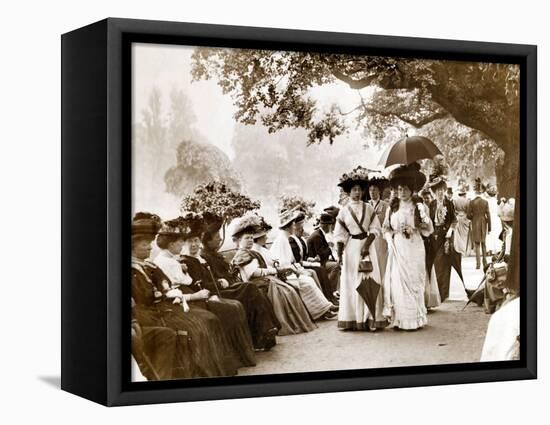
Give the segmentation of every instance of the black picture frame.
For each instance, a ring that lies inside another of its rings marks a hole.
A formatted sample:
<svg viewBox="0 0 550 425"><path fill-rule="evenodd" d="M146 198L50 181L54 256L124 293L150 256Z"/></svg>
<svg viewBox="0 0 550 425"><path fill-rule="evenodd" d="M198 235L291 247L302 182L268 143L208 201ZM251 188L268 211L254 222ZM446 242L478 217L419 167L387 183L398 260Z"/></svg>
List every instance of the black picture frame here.
<svg viewBox="0 0 550 425"><path fill-rule="evenodd" d="M536 171L537 46L414 38L213 25L110 18L62 35L62 389L105 405L121 405L343 391L527 379L535 379L537 375L537 271L537 224ZM521 138L520 154L521 316L521 359L516 361L336 371L192 380L130 383L130 285L129 281L131 198L130 124L131 102L130 71L132 42L292 50L310 50L374 55L513 63L520 64Z"/></svg>

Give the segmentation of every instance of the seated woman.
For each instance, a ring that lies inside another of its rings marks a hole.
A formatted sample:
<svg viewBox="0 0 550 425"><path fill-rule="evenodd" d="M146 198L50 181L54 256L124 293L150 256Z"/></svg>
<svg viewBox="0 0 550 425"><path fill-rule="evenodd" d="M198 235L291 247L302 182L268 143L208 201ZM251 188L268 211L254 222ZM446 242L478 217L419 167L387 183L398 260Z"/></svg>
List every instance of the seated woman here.
<svg viewBox="0 0 550 425"><path fill-rule="evenodd" d="M276 343L276 335L279 329L279 324L274 314L271 304L263 292L255 286L237 282L233 279L228 271L223 269L226 264L222 256L218 254L216 249L220 241L218 228L213 235L209 232L204 233L212 236L203 236L203 240L209 246L207 256L203 256L208 262L214 278L218 281L222 298L235 299L240 301L245 309L255 349L270 350ZM157 244L161 250L153 261L168 275L174 285L192 285L193 278L186 272L187 268L178 261L183 245L183 238L179 228L179 218L165 223L157 238ZM206 274L203 280L212 280L211 274ZM212 287L214 283L210 282L207 286ZM216 265L215 269L212 264Z"/></svg>
<svg viewBox="0 0 550 425"><path fill-rule="evenodd" d="M232 236L238 248L232 263L239 270L242 280L253 283L264 290L273 306L274 312L280 324L279 336L312 331L316 326L312 321L299 295L298 290L277 277L282 276L286 270L274 268L275 264L261 254L258 250L268 251L260 245L253 244L255 240L264 245L270 228L259 216L245 216L238 221L232 232Z"/></svg>
<svg viewBox="0 0 550 425"><path fill-rule="evenodd" d="M322 318L327 319L335 319L338 308L329 301L327 299L320 288L315 281L304 269L300 264L295 262L294 255L288 238L293 234L294 222L299 214L294 210L287 210L280 213L280 231L273 243L270 249L271 254L274 259L278 261L281 266L289 269L292 273L286 280L295 282L295 286L298 287L303 301L314 320Z"/></svg>
<svg viewBox="0 0 550 425"><path fill-rule="evenodd" d="M201 238L204 228L202 217L191 213L182 219L184 224L180 225L181 233L181 238L183 246L182 251L183 255L179 259L180 263L185 265L193 282L185 288L192 291L199 292L206 289L210 295L206 304L209 311L213 312L221 321L227 337L234 351L242 366L252 366L256 364L252 339L248 325L246 312L242 304L236 300L223 298L221 284L213 276L205 260L200 256Z"/></svg>
<svg viewBox="0 0 550 425"><path fill-rule="evenodd" d="M174 379L204 377L227 376L236 374L236 360L224 335L221 322L216 316L203 309L193 307L185 313L182 306L174 303L174 293L170 291L169 280L155 265L147 260L151 251L151 243L160 227L160 220L157 216L147 213L137 213L132 223L132 299L133 303L132 314L135 332L138 326L141 330L134 340L140 342L134 356L148 379ZM187 301L201 298L203 294L187 296Z"/></svg>

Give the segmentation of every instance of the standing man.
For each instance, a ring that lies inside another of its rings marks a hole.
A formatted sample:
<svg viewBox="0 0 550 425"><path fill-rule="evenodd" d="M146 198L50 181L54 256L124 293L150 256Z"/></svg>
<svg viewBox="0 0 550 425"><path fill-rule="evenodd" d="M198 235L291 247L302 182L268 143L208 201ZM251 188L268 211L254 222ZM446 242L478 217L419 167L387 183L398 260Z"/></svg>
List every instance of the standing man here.
<svg viewBox="0 0 550 425"><path fill-rule="evenodd" d="M333 292L333 298L337 298L339 294L335 293L339 287L340 269L333 256L331 248L326 237L330 231L335 222L335 219L332 214L326 213L321 214L319 228L312 232L307 241L307 249L309 257L319 258L322 267L326 269L330 283L330 286Z"/></svg>
<svg viewBox="0 0 550 425"><path fill-rule="evenodd" d="M491 217L488 202L482 197L483 189L480 179L478 178L475 182L474 188L475 194L474 198L470 202L468 218L471 220L471 237L474 244L476 257L476 269L480 269L480 245L481 247L482 262L484 269L487 265L486 256L486 241L487 233L491 231Z"/></svg>

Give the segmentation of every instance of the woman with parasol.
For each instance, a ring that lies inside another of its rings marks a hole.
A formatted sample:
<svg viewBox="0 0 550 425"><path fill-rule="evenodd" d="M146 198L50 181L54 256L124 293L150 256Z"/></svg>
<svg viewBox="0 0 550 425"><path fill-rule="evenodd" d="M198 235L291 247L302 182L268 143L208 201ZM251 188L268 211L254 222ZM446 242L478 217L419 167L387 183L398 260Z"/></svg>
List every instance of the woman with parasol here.
<svg viewBox="0 0 550 425"><path fill-rule="evenodd" d="M338 260L341 265L340 296L340 307L338 317L338 327L345 330L372 330L385 327L387 323L382 316L382 298L380 294L381 273L375 249L371 245L377 235L381 235L381 229L379 220L372 206L362 200L364 194L368 187L368 171L362 167L358 167L352 171L342 176L338 185L349 196L349 200L345 207L340 210L337 217L334 233L334 237L337 244Z"/></svg>
<svg viewBox="0 0 550 425"><path fill-rule="evenodd" d="M390 175L390 183L396 192L396 197L392 199L384 224L384 232L388 247L388 260L384 282L384 314L390 321L390 326L406 330L413 330L421 328L427 324L427 312L424 299L425 286L427 282L425 255L425 250L423 238L429 236L433 231L433 227L428 210L422 201L418 196L413 196L413 192L418 192L424 185L426 178L420 171L420 166L416 162L409 165L403 165L393 170Z"/></svg>

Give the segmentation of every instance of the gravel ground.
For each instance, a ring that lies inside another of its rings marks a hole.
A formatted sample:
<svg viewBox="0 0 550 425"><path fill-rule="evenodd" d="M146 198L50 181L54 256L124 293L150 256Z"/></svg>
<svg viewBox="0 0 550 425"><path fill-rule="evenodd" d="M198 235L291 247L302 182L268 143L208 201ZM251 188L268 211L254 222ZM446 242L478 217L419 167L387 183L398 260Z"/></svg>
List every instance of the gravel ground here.
<svg viewBox="0 0 550 425"><path fill-rule="evenodd" d="M482 308L472 304L463 311L465 295L462 284L457 277L453 277L451 287L451 299L445 302L439 307L429 312L427 326L420 330L411 332L386 329L375 333L342 331L337 328L335 321L317 322L319 328L309 333L279 337L277 345L270 352L257 352L257 367L239 369L239 375L251 375L351 369L373 368L447 363L463 363L479 361L489 318ZM462 264L467 288L475 288L481 279L481 271L475 271L473 258L466 258Z"/></svg>

